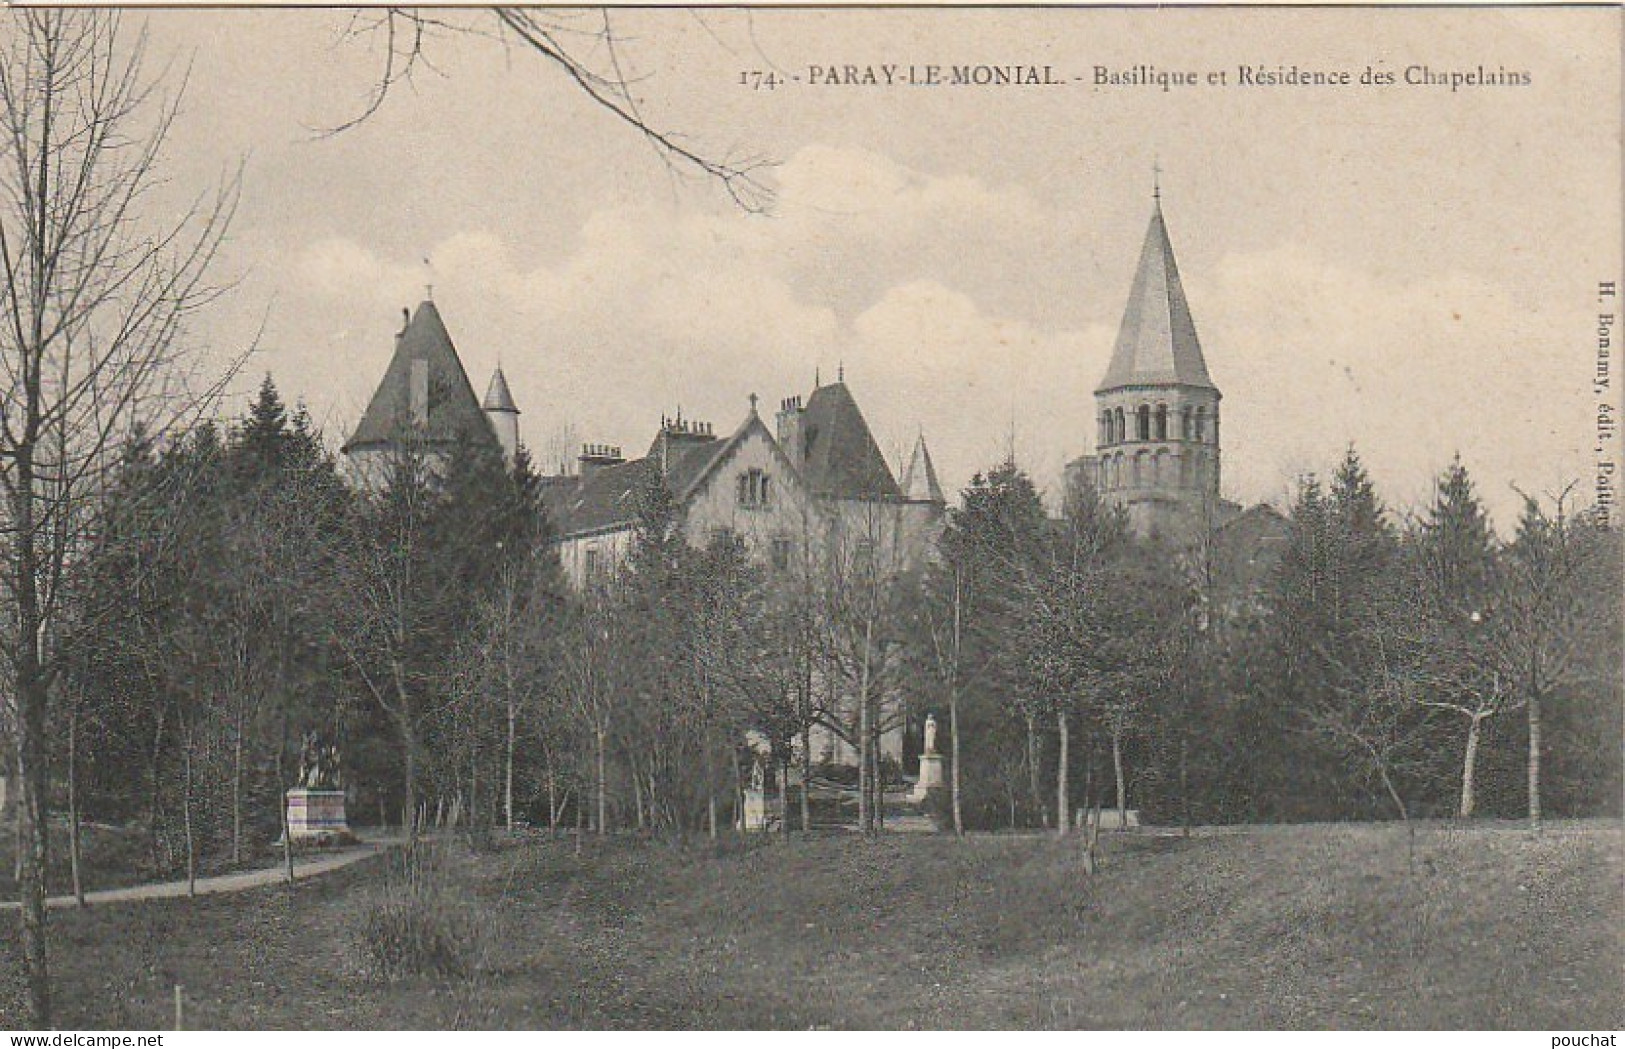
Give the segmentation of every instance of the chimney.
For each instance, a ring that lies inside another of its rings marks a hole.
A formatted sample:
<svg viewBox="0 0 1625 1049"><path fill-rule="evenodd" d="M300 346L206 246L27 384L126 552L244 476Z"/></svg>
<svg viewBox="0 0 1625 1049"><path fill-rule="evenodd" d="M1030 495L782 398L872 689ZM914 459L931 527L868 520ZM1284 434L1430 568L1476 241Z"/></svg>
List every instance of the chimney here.
<svg viewBox="0 0 1625 1049"><path fill-rule="evenodd" d="M673 446L685 446L709 442L716 439L711 423L683 419L680 410L675 418L662 418L661 437L666 444Z"/></svg>
<svg viewBox="0 0 1625 1049"><path fill-rule="evenodd" d="M803 410L802 396L796 395L781 401L781 406L776 418L777 439L781 449L797 469L801 469L804 449L801 439Z"/></svg>
<svg viewBox="0 0 1625 1049"><path fill-rule="evenodd" d="M602 444L584 444L578 460L580 477L585 481L603 467L617 465L626 461L619 446L610 446Z"/></svg>
<svg viewBox="0 0 1625 1049"><path fill-rule="evenodd" d="M429 362L425 359L413 359L411 363L409 387L410 391L410 406L411 420L414 426L422 427L427 425L429 417Z"/></svg>

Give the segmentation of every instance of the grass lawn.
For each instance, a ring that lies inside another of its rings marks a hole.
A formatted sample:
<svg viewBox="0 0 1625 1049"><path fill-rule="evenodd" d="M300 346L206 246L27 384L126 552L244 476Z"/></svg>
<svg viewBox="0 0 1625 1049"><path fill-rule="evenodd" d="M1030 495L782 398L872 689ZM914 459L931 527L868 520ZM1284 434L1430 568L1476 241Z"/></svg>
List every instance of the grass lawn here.
<svg viewBox="0 0 1625 1049"><path fill-rule="evenodd" d="M189 1027L445 1028L668 1027L781 1028L1619 1028L1625 1025L1620 824L1557 824L1538 842L1509 824L1423 825L1410 874L1404 830L1391 824L1253 828L1186 839L1107 834L1105 863L1094 879L1081 876L1074 845L1037 837L829 836L736 847L677 847L629 840L591 843L579 859L567 843L527 842L478 855L459 853L451 869L485 929L481 968L470 980L382 982L368 973L355 936L365 901L385 885L384 859L365 863L289 889L52 913L60 1022L67 1027L166 1028L174 983L184 984ZM0 935L0 1027L18 1021L15 927Z"/></svg>

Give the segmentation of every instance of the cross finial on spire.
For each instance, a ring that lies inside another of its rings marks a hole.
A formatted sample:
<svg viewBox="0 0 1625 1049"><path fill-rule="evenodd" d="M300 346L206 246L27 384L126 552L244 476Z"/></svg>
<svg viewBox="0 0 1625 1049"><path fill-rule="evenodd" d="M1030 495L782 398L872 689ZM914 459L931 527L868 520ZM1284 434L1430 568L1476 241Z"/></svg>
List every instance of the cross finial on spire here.
<svg viewBox="0 0 1625 1049"><path fill-rule="evenodd" d="M838 382L844 383L844 360L838 363Z"/></svg>
<svg viewBox="0 0 1625 1049"><path fill-rule="evenodd" d="M1153 177L1154 189L1153 193L1154 201L1160 202L1160 176L1161 172L1160 163L1160 159L1154 155L1153 168Z"/></svg>
<svg viewBox="0 0 1625 1049"><path fill-rule="evenodd" d="M757 414L758 395L753 392L749 394L750 412L753 416Z"/></svg>

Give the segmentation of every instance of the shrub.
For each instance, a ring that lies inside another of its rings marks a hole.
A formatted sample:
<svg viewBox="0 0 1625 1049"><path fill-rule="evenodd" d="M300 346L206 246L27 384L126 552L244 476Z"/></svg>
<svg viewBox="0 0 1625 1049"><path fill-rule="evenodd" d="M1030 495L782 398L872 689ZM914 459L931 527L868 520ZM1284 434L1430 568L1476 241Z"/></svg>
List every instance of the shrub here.
<svg viewBox="0 0 1625 1049"><path fill-rule="evenodd" d="M391 867L383 889L362 908L357 938L359 949L371 973L389 980L410 976L465 978L475 973L484 945L484 925L480 913L456 890L452 860L443 846L424 842Z"/></svg>

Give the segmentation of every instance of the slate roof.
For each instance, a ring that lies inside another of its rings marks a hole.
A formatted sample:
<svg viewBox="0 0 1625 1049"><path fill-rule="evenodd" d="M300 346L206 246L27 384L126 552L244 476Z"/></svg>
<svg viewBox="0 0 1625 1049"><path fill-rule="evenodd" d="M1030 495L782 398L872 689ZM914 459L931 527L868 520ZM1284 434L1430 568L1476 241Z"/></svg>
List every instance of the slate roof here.
<svg viewBox="0 0 1625 1049"><path fill-rule="evenodd" d="M431 301L423 301L396 339L394 354L354 433L341 449L345 452L388 445L408 439L430 444L449 444L464 440L485 440L496 444L496 437L485 415L438 310ZM427 361L428 393L427 422L419 429L411 421L411 382L413 361Z"/></svg>
<svg viewBox="0 0 1625 1049"><path fill-rule="evenodd" d="M493 374L482 405L484 411L501 411L520 414L510 390L504 373L499 365Z"/></svg>
<svg viewBox="0 0 1625 1049"><path fill-rule="evenodd" d="M901 487L905 498L915 501L924 501L945 504L946 501L922 433L918 439L909 465L905 472Z"/></svg>
<svg viewBox="0 0 1625 1049"><path fill-rule="evenodd" d="M657 436L646 457L597 467L581 477L546 478L541 495L559 534L565 536L617 530L636 522L639 493L653 471L664 469L666 484L675 499L681 502L714 461L720 458L743 435L743 431L725 440L712 439L701 441L673 440L664 432Z"/></svg>
<svg viewBox="0 0 1625 1049"><path fill-rule="evenodd" d="M837 499L898 498L901 492L886 463L860 410L843 381L816 388L806 402L801 421L801 436L804 446L800 461L801 473L813 492L818 496Z"/></svg>
<svg viewBox="0 0 1625 1049"><path fill-rule="evenodd" d="M1215 389L1206 366L1177 267L1159 201L1155 205L1109 367L1096 392L1100 393L1125 386L1177 384Z"/></svg>

